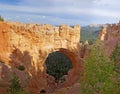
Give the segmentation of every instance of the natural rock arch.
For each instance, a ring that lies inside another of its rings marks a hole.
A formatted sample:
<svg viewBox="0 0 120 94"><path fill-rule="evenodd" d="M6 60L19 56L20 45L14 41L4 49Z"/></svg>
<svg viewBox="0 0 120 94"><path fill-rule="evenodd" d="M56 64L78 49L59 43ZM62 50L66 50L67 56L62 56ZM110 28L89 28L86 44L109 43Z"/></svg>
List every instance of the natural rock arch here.
<svg viewBox="0 0 120 94"><path fill-rule="evenodd" d="M68 71L72 69L73 68L73 64L72 64L70 59L63 53L59 51L55 51L55 52L50 53L46 59L45 64L46 68L46 72L48 75L49 77L49 75L53 77L54 77L56 84L58 84L66 81L68 79L63 77L66 76L67 78L68 72Z"/></svg>
<svg viewBox="0 0 120 94"><path fill-rule="evenodd" d="M59 84L59 86L57 87L69 86L73 84L75 81L76 83L76 79L77 81L79 77L79 75L78 75L81 69L81 64L78 60L78 55L77 57L75 53L70 51L67 49L59 48L61 49L59 49L56 51L55 52L60 52L66 55L71 62L73 67L72 69L68 71L68 74L67 81L63 82L65 83ZM49 53L53 53L55 51L51 52ZM48 53L48 55L49 55L49 54Z"/></svg>
<svg viewBox="0 0 120 94"><path fill-rule="evenodd" d="M29 74L31 76L28 86L27 84L27 88L31 91L37 91L34 93L37 94L36 92L40 92L40 90L44 89L49 91L50 86L49 88L47 81L46 80L46 76L44 64L47 57L51 52L59 51L67 55L71 61L73 65L73 69L68 73L68 83L66 80L66 83L60 85L57 87L68 86L72 84L78 79L80 75L79 74L82 69L82 62L80 56L80 43L79 45L80 39L80 26L78 25L71 27L67 25L62 25L57 27L47 24L42 25L40 24L25 24L13 22L0 22L0 32L0 39L1 37L0 46L0 61L2 61L6 63L6 64L13 65L12 67L16 65L21 64L26 65L26 70ZM21 55L24 56L22 59L20 54L16 52L16 49L18 49L21 54L24 54L24 52L29 52L29 57L27 56ZM17 57L11 58L11 55L13 51Z"/></svg>

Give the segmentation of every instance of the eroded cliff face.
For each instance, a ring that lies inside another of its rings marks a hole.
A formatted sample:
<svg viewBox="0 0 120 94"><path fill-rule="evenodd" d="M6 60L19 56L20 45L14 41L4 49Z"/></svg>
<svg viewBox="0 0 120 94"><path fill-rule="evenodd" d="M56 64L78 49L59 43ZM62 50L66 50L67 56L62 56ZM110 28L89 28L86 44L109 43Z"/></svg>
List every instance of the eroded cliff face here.
<svg viewBox="0 0 120 94"><path fill-rule="evenodd" d="M103 27L103 28L99 33L99 39L105 42L105 46L106 52L109 56L113 50L114 46L118 43L119 45L120 41L120 23L116 23L118 24L110 24L106 26L108 27Z"/></svg>
<svg viewBox="0 0 120 94"><path fill-rule="evenodd" d="M82 68L81 66L80 51L79 53L80 45L79 43L80 39L80 27L79 25L75 25L73 28L67 25L62 25L57 27L47 24L42 25L38 24L25 24L13 22L0 22L0 61L1 61L8 65L12 67L16 67L16 68L22 65L23 66L25 67L25 71L29 73L30 78L29 83L26 87L29 90L36 94L42 89L46 89L48 92L53 89L54 90L55 88L68 86L72 85L79 77L79 74ZM69 71L68 76L68 80L64 83L61 84L57 86L53 86L54 88L51 88L51 84L53 84L54 83L48 84L47 75L45 71L46 69L45 65L45 61L49 53L56 52L54 51L59 51L67 55L71 61L73 65L73 69Z"/></svg>
<svg viewBox="0 0 120 94"><path fill-rule="evenodd" d="M105 40L105 37L107 32L106 27L103 27L99 33L98 36L99 39L103 41Z"/></svg>

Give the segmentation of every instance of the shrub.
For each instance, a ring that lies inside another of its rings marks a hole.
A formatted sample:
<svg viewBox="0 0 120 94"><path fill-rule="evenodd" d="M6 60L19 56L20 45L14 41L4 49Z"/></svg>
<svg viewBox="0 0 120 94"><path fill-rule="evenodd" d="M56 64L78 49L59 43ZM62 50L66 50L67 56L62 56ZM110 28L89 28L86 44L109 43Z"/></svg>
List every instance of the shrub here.
<svg viewBox="0 0 120 94"><path fill-rule="evenodd" d="M0 15L0 21L4 21L4 20Z"/></svg>
<svg viewBox="0 0 120 94"><path fill-rule="evenodd" d="M19 70L24 71L25 69L25 67L21 65L18 67Z"/></svg>

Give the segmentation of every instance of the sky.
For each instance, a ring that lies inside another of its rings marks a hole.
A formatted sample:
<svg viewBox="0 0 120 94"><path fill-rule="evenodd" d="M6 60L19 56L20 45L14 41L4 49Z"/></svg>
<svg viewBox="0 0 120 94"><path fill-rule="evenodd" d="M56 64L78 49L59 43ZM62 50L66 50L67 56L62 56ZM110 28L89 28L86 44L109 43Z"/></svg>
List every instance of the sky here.
<svg viewBox="0 0 120 94"><path fill-rule="evenodd" d="M0 14L5 20L10 21L16 21L26 23L33 23L46 24L46 23L55 25L66 24L73 25L78 24L82 26L88 25L91 24L102 24L111 23L115 23L119 22L120 18L120 0L0 0Z"/></svg>

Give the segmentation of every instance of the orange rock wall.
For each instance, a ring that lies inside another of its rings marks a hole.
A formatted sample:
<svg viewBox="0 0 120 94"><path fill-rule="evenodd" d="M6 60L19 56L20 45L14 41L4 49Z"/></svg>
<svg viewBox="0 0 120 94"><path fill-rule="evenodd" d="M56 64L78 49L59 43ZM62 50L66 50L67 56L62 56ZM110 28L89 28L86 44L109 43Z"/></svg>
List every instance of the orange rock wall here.
<svg viewBox="0 0 120 94"><path fill-rule="evenodd" d="M8 52L9 48L8 50L9 40L8 42L9 38L9 33L6 31L8 31L10 27L5 23L0 23L0 55L1 53L0 57L0 61L2 58L2 62L4 59L4 61L8 61L7 55L8 57Z"/></svg>
<svg viewBox="0 0 120 94"><path fill-rule="evenodd" d="M28 86L27 85L28 89L35 89L39 90L43 88L49 88L49 86L47 85L45 69L45 61L48 55L53 52L55 51L59 51L62 52L68 56L72 62L72 63L74 67L70 75L69 76L69 80L66 84L70 85L69 81L71 81L71 84L75 82L78 77L76 76L75 80L72 81L72 78L74 74L78 74L81 69L81 65L80 61L79 50L80 44L79 46L80 36L80 26L78 25L73 26L75 27L71 27L67 25L62 25L57 27L47 24L42 25L40 24L25 24L14 22L0 22L0 61L4 62L9 65L13 67L17 67L21 65L25 66L26 70L29 74L31 77L31 79Z"/></svg>

